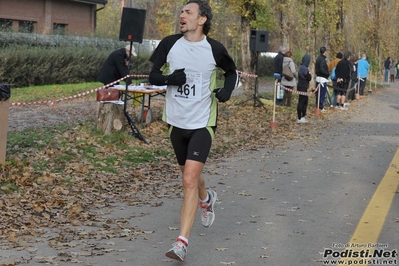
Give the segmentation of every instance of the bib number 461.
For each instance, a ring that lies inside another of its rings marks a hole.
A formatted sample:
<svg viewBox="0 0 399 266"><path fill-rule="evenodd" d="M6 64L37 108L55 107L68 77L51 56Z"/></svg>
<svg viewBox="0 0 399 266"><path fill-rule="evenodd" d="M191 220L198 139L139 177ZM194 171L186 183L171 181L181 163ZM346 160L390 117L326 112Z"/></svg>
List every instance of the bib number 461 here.
<svg viewBox="0 0 399 266"><path fill-rule="evenodd" d="M181 94L179 95L191 96L195 96L195 84L193 84L190 88L190 85L188 84L184 84L186 85L180 86L178 87L177 92Z"/></svg>

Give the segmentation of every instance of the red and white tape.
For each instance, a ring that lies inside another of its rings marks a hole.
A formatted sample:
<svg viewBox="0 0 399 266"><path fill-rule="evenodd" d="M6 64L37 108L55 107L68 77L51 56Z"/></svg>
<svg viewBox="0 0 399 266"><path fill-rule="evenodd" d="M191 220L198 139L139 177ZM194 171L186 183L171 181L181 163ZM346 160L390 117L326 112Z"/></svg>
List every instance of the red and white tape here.
<svg viewBox="0 0 399 266"><path fill-rule="evenodd" d="M30 102L10 102L10 106L26 106L35 105L50 104L54 108L55 103L79 98L98 91L98 90L107 88L119 83L119 82L124 80L130 77L135 78L147 78L150 76L148 75L140 74L142 75L128 75L111 83L105 85L88 91L76 94L71 96L65 97L55 100L36 101ZM254 77L256 79L257 75L250 74L239 71L236 72L241 76Z"/></svg>
<svg viewBox="0 0 399 266"><path fill-rule="evenodd" d="M315 91L311 92L303 92L295 90L285 87L281 85L280 85L282 89L292 92L296 94L302 95L305 96L312 96L316 93L319 88L319 86L317 87Z"/></svg>
<svg viewBox="0 0 399 266"><path fill-rule="evenodd" d="M240 71L237 71L237 72L240 77L245 77L256 78L259 76L255 74L251 74Z"/></svg>
<svg viewBox="0 0 399 266"><path fill-rule="evenodd" d="M112 86L128 78L129 76L131 77L134 75L128 75L124 77L111 83L105 85L85 92L79 93L75 95L70 96L61 98L56 100L35 101L31 102L10 102L10 106L27 106L32 105L49 104L53 106L54 109L55 102L56 103L68 100L76 99L87 95L98 91L98 90L107 88ZM135 75L138 76L147 76L145 75Z"/></svg>

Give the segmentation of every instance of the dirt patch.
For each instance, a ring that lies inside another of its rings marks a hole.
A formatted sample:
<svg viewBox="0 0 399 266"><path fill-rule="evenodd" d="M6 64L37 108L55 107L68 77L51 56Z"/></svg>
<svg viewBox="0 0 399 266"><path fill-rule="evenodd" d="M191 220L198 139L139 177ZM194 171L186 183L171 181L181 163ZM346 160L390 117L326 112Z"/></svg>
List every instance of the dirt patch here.
<svg viewBox="0 0 399 266"><path fill-rule="evenodd" d="M95 119L97 110L98 102L91 100L80 99L76 100L73 100L57 103L53 106L49 105L49 104L21 106L11 106L9 111L8 126L8 131L18 131L30 128L50 127L64 123L77 123Z"/></svg>

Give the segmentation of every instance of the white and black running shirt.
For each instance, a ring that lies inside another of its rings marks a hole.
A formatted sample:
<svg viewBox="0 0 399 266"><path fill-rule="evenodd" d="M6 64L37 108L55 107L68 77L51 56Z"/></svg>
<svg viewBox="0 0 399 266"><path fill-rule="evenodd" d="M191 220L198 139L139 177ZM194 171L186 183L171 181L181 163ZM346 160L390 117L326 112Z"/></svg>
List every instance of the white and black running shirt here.
<svg viewBox="0 0 399 266"><path fill-rule="evenodd" d="M224 71L225 79L225 86L232 86L231 91L233 90L237 78L236 67L234 62L223 45L219 42L205 36L204 40L197 42L190 42L185 39L182 34L177 34L166 37L162 40L149 60L154 63L150 76L155 72L161 73L161 70L168 69L170 74L177 69L185 69L187 80L185 85L181 86L168 85L164 110L162 120L173 126L184 129L196 129L211 126L216 126L217 120L217 100L213 91L216 87L216 71L218 67Z"/></svg>

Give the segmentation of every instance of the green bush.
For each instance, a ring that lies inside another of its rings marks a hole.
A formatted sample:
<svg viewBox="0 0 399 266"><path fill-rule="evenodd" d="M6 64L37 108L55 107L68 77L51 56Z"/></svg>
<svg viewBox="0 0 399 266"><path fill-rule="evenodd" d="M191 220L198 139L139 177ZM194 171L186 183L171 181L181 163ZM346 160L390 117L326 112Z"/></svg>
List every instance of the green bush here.
<svg viewBox="0 0 399 266"><path fill-rule="evenodd" d="M120 47L99 48L93 47L77 47L69 46L51 47L19 45L13 44L0 49L0 83L7 84L11 84L15 87L21 87L54 84L61 84L91 82L96 81L96 77L105 60L112 51ZM151 68L151 64L148 60L150 55L141 53L139 57L132 57L131 64L131 74L148 74Z"/></svg>

